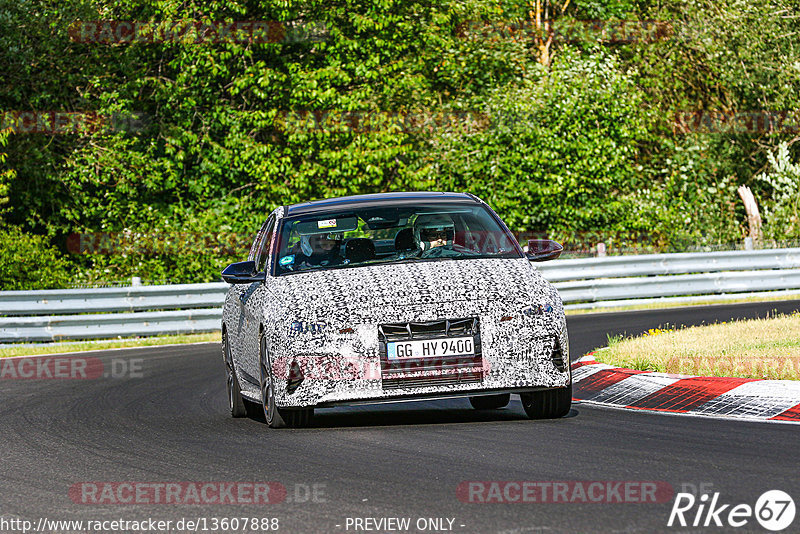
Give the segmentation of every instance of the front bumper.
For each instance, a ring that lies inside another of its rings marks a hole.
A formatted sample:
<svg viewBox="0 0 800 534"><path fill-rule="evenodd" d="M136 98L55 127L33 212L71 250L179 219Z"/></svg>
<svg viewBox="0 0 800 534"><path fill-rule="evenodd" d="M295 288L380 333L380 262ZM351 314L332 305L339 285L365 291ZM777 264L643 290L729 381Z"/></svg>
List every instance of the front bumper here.
<svg viewBox="0 0 800 534"><path fill-rule="evenodd" d="M431 365L410 365L404 369L387 369L385 344L376 325L361 325L353 329L352 335L330 340L290 345L293 349L277 356L278 365L273 361L277 405L292 408L349 404L361 404L467 396L482 394L529 391L566 386L570 384L568 341L563 314L534 318L520 316L500 322L501 314L475 316L480 325L479 337L480 349L479 358L465 357L454 365L452 361L432 361Z"/></svg>

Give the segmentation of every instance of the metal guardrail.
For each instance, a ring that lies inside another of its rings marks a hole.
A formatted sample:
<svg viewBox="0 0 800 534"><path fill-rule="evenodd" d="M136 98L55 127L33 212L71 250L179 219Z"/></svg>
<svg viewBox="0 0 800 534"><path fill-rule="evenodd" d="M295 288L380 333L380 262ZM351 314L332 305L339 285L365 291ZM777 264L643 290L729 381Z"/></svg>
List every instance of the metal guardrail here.
<svg viewBox="0 0 800 534"><path fill-rule="evenodd" d="M221 282L208 284L191 284L84 289L25 291L0 291L0 315L10 316L84 313L89 312L130 312L148 310L196 308L221 306L229 284Z"/></svg>
<svg viewBox="0 0 800 534"><path fill-rule="evenodd" d="M556 283L563 300L567 303L585 301L595 302L637 298L642 299L668 297L683 295L709 295L750 292L757 290L763 291L786 290L800 288L800 269L790 270L724 272L666 276L652 276L582 280Z"/></svg>
<svg viewBox="0 0 800 534"><path fill-rule="evenodd" d="M654 254L628 256L615 256L596 258L559 260L536 265L550 282L559 282L571 280L587 280L601 278L609 278L696 273L705 273L725 271L744 271L800 268L800 248L784 249L690 253Z"/></svg>
<svg viewBox="0 0 800 534"><path fill-rule="evenodd" d="M52 341L72 339L93 339L212 332L220 329L221 303L220 307L190 310L175 310L151 312L94 314L0 318L0 341L7 342Z"/></svg>
<svg viewBox="0 0 800 534"><path fill-rule="evenodd" d="M647 302L680 302L699 299L705 300L724 299L734 296L761 296L765 294L800 294L800 248L768 250L646 255L562 260L535 264L542 274L558 288L567 308L587 308L626 305ZM114 288L0 292L0 342L47 341L74 339L91 339L207 332L220 329L221 311L228 285L224 283L210 283Z"/></svg>

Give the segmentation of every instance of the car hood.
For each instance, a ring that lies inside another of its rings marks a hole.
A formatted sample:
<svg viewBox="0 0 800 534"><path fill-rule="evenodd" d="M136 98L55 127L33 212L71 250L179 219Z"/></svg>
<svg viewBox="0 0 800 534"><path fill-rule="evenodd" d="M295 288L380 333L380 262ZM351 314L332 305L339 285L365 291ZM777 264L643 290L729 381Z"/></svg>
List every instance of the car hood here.
<svg viewBox="0 0 800 534"><path fill-rule="evenodd" d="M387 308L427 306L459 301L504 301L509 303L546 304L552 300L552 288L526 258L508 259L444 260L424 262L378 265L320 271L283 276L273 279L272 290L284 309L290 308L296 313L307 310L318 316L328 310L346 311L352 316L374 315L374 311Z"/></svg>

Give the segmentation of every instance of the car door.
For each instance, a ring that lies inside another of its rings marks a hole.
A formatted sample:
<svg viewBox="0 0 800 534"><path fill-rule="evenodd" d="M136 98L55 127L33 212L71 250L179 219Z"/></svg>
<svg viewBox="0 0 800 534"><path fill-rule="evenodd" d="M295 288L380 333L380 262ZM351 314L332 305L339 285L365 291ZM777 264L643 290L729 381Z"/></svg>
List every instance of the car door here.
<svg viewBox="0 0 800 534"><path fill-rule="evenodd" d="M229 296L228 305L234 309L233 320L227 326L228 335L232 356L237 365L241 365L244 349L243 349L246 316L244 306L247 292L252 284L232 284L230 287L231 294ZM254 261L255 257L266 232L269 222L269 218L262 226L257 233L251 246L248 256L248 260Z"/></svg>
<svg viewBox="0 0 800 534"><path fill-rule="evenodd" d="M252 260L256 262L256 270L260 273L265 273L265 282L255 282L251 284L243 284L245 290L240 297L242 312L244 317L241 343L243 350L241 364L245 371L255 379L259 379L258 370L259 328L261 324L261 312L268 288L269 276L269 260L274 240L276 218L273 213L263 226L257 248L253 251Z"/></svg>

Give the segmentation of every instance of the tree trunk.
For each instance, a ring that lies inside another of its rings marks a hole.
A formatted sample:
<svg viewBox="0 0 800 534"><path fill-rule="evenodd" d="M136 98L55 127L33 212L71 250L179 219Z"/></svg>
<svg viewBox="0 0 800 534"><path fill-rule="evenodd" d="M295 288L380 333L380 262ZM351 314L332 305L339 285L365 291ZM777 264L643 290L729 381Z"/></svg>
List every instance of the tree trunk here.
<svg viewBox="0 0 800 534"><path fill-rule="evenodd" d="M762 221L756 201L752 192L749 187L743 185L736 189L744 204L748 219L749 231L749 236L753 241L754 246L756 249L760 248L763 240L762 225Z"/></svg>

